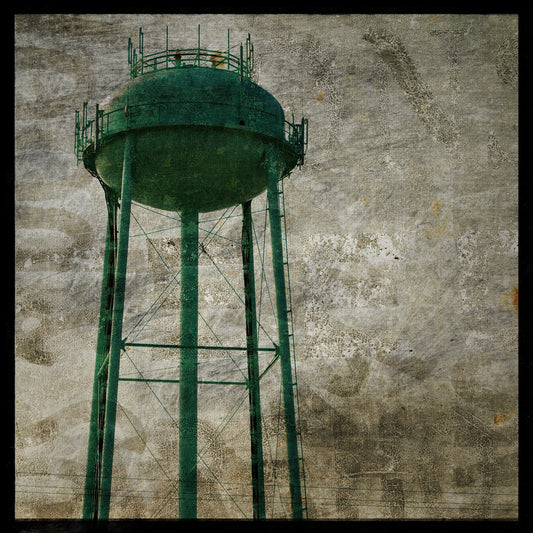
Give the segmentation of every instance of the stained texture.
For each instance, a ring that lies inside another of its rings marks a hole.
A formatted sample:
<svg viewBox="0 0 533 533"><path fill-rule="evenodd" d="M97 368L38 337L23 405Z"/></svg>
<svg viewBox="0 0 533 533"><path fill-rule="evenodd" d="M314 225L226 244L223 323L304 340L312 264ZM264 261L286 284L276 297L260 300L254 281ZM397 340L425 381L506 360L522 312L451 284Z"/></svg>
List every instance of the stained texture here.
<svg viewBox="0 0 533 533"><path fill-rule="evenodd" d="M285 190L301 418L309 518L513 518L517 516L517 331L519 286L517 274L518 18L511 15L344 15L340 16L274 15L19 15L15 25L16 433L16 516L23 518L77 518L81 513L106 220L104 197L98 182L76 163L74 153L74 112L87 99L92 105L115 92L127 79L127 42L143 26L146 49L164 49L166 24L175 46L195 47L198 23L207 48L224 49L227 27L236 41L252 35L256 59L256 81L277 98L287 113L309 118L309 146L305 165L286 182ZM120 390L111 517L177 517L177 496L171 489L178 472L175 423L160 406L176 414L177 391L171 387L157 389L159 404L149 387L123 382ZM236 388L215 389L203 384L200 388L199 450L208 444L198 480L204 495L199 504L199 516L238 518L249 512L249 463L247 412L241 409L220 435L217 428L240 394ZM200 308L208 323L240 343L246 334L239 321L240 303L221 281L207 254L231 277L240 280L239 218L227 221L229 241L212 241L200 254ZM127 295L142 294L126 306L126 320L133 325L179 265L179 227L172 233L154 233L152 244L131 239ZM155 322L162 342L179 342L178 291L170 292ZM275 371L265 383L276 392L263 395L263 436L274 440L279 422ZM276 478L286 469L281 446L279 454L264 452L267 501ZM146 353L151 365L178 364L161 350ZM216 378L233 376L228 358L217 361ZM200 323L200 343L209 344L211 331ZM133 363L123 356L123 373L135 374ZM211 354L199 355L209 365ZM134 220L131 231L142 233ZM225 492L216 479L227 482Z"/></svg>

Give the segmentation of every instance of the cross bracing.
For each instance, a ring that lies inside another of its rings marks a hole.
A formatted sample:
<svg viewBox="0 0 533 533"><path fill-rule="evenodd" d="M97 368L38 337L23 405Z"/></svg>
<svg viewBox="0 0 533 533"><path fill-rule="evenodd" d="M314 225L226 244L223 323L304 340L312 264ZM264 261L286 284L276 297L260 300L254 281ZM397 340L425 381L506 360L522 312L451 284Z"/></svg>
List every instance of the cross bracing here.
<svg viewBox="0 0 533 533"><path fill-rule="evenodd" d="M167 278L157 275L153 285L159 287L158 291L151 291L143 306L147 310L138 314L133 291L126 286L127 302L125 306L123 337L121 343L121 368L119 378L121 395L134 383L143 383L155 404L171 422L171 428L179 441L179 422L172 408L180 381L176 352L187 347L180 343L176 324L180 310L172 296L180 284L181 263L179 253L180 215L157 210L135 203L131 212L130 239L143 238L151 257L156 258ZM232 422L242 429L246 423L243 405L250 391L250 379L246 372L246 342L227 342L228 324L213 323L213 316L199 306L198 313L199 322L198 353L198 386L200 403L205 389L223 385L224 406L226 413L211 429L210 439L206 440L197 453L199 513L202 507L201 481L204 475L215 484L215 488L234 505L222 512L229 516L256 517L256 496L253 501L253 512L245 505L238 505L225 484L231 482L223 472L215 472L206 457L224 435ZM238 257L241 246L238 238L239 206L234 206L217 214L205 213L198 222L198 246L200 281L214 279L219 293L222 282L226 287L224 304L234 311L246 307L240 270L232 268L232 255ZM260 342L257 347L258 359L257 380L264 383L274 376L279 358L279 340L274 332L277 318L270 273L265 266L268 249L269 218L268 199L264 198L264 208L250 210L250 237L253 241L255 260L262 266L254 274L257 286L257 337ZM277 401L277 424L266 427L260 440L265 446L265 464L268 468L268 480L262 482L263 517L282 517L291 515L291 506L285 503L292 498L287 483L277 471L280 451L284 449L281 403L282 386L279 375L269 384L279 391L274 396ZM172 512L172 505L179 494L179 477L172 473L174 466L159 459L153 445L138 427L142 423L129 416L122 403L118 401L119 418L128 423L168 485L168 493L158 507L151 512L153 517ZM303 484L302 511L306 511L301 443L298 459ZM285 235L283 252L286 286L290 289L287 268ZM232 323L244 322L244 318L233 312ZM292 337L292 316L289 304L287 311ZM224 246L226 254L211 254L213 247L218 253ZM294 344L292 344L293 370L294 377ZM278 194L283 198L283 190L279 189ZM295 378L292 386L297 390ZM160 220L154 226L154 218ZM149 221L153 226L147 229ZM110 499L116 494L113 490Z"/></svg>

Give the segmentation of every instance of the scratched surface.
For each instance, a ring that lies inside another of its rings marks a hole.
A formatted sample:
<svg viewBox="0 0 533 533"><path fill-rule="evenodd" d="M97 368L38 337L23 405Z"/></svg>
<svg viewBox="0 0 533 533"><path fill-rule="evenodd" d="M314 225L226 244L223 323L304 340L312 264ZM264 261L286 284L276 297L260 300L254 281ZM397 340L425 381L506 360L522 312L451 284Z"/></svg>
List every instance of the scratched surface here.
<svg viewBox="0 0 533 533"><path fill-rule="evenodd" d="M256 55L256 80L279 100L287 113L309 118L309 145L306 163L285 185L292 293L309 518L517 518L517 362L518 278L517 273L518 23L513 15L392 15L292 16L17 15L15 35L16 367L16 516L22 518L80 518L105 234L105 203L98 182L75 163L73 113L87 99L91 106L120 88L127 78L127 40L143 26L146 50L164 49L165 26L177 46L195 47L197 25L201 23L203 47L224 48L228 26L236 43L251 33ZM170 481L178 475L176 427L147 388L123 383L120 390L112 508L114 517L176 517L177 503ZM204 492L198 516L238 518L249 512L249 502L235 505L249 480L246 410L239 412L214 442L225 409L231 409L237 393L200 387L199 448L210 442L199 477ZM142 294L139 301L127 304L126 319L132 322L166 282L167 267L178 267L179 232L153 235L154 246L132 240L127 295ZM237 320L239 305L202 253L200 307L212 323L237 343L244 333ZM177 342L177 292L170 295L154 326L165 342ZM240 279L240 252L215 241L206 249L231 278ZM276 392L263 394L264 433L273 440L279 419L275 370L266 383ZM267 487L285 466L278 456L269 458L265 474ZM160 402L176 407L176 390L158 389ZM149 364L169 363L167 354L153 350ZM228 221L228 235L239 238L238 218ZM217 376L232 375L224 360L217 362ZM209 342L209 331L201 324L200 341ZM224 479L233 497L223 492L216 479Z"/></svg>

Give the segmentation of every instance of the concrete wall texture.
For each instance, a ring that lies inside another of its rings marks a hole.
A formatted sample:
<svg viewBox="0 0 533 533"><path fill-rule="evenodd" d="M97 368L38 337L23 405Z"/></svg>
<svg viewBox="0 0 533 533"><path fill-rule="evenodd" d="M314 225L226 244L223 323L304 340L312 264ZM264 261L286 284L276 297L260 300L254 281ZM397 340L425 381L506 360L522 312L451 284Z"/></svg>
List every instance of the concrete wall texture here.
<svg viewBox="0 0 533 533"><path fill-rule="evenodd" d="M309 518L365 519L370 518L517 518L518 231L518 17L513 15L80 15L18 15L15 20L16 391L16 516L20 518L78 518L81 512L105 235L106 206L100 185L74 160L74 112L86 101L93 107L128 80L127 41L143 27L146 51L164 49L165 27L176 47L196 47L197 24L201 24L203 47L225 49L228 27L235 43L251 34L256 56L256 81L278 99L288 114L309 118L309 146L305 165L286 181L285 192L298 377ZM175 517L177 504L169 482L177 476L176 429L146 387L123 384L120 390L111 517ZM248 448L244 439L248 421L245 407L208 450L209 471L201 465L199 517L238 518L250 514ZM174 250L180 231L153 235L154 246L132 238L127 287L142 294L140 303L128 303L125 318L131 322L163 285L164 268L155 262L156 252L179 266ZM237 339L241 334L230 295L204 264L201 310ZM235 392L201 389L199 444L209 442ZM175 293L158 325L165 340L177 339L178 299ZM278 390L274 372L270 383L276 392L263 397L265 433L275 428ZM224 246L212 244L228 274L240 277L240 253L224 255ZM168 355L151 351L148 368L170 364ZM176 414L176 389L156 389ZM266 483L272 485L272 465L283 461L269 456ZM239 218L228 221L229 232L239 238ZM214 474L228 483L223 491Z"/></svg>

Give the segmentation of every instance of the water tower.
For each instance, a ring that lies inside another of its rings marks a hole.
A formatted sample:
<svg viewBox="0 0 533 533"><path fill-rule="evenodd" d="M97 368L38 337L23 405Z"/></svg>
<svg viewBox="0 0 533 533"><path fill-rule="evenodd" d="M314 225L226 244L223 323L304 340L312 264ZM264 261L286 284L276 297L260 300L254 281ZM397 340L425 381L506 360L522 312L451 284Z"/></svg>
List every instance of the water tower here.
<svg viewBox="0 0 533 533"><path fill-rule="evenodd" d="M282 180L303 163L307 140L307 119L297 123L286 121L282 107L272 95L252 81L253 49L249 35L244 44L230 46L230 32L225 52L201 48L199 26L196 48L170 48L167 26L165 50L144 54L144 34L140 28L138 49L128 42L129 81L121 92L105 104L97 105L93 120L88 117L86 102L76 116L75 148L78 160L103 186L108 216L83 512L84 519L105 519L109 518L120 362L123 350L136 345L123 336L124 304L132 201L161 210L180 214L181 289L179 311L179 344L167 345L155 339L151 345L175 351L179 356L179 462L179 518L197 518L197 495L198 351L220 348L198 344L198 300L199 214L242 205L242 259L245 317L244 346L223 348L245 351L248 375L244 383L249 399L251 481L254 518L265 518L265 498L258 353L264 348L258 346L252 216L252 200L266 191L272 256L278 341L269 348L280 365L292 519L303 518L306 513L300 434L298 428L290 337L286 257L284 235Z"/></svg>

